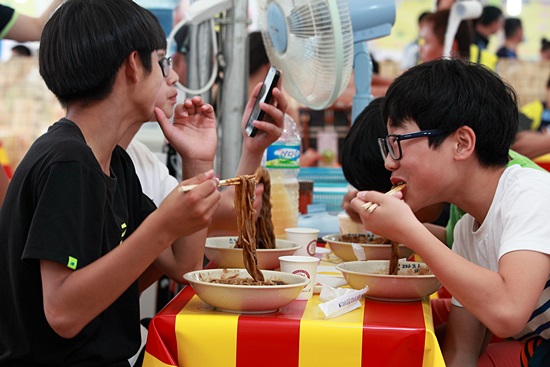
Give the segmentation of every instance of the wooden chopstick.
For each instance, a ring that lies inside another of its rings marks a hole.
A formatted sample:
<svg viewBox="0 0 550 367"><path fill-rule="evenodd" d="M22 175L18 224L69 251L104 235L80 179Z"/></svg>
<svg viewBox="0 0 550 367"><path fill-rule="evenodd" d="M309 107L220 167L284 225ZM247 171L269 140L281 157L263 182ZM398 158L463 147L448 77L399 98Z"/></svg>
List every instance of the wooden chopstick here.
<svg viewBox="0 0 550 367"><path fill-rule="evenodd" d="M389 191L384 194L387 195L392 196L396 193L400 191L406 187L406 183L402 183L395 186ZM364 210L368 210L370 214L371 213L379 206L377 203L368 202L364 204L363 203L362 207Z"/></svg>
<svg viewBox="0 0 550 367"><path fill-rule="evenodd" d="M233 178L225 179L219 181L218 186L225 186L236 185L240 184L241 179L239 177L235 177ZM197 184L194 184L190 185L183 185L178 187L178 191L181 192L186 192L191 190L197 186L199 185ZM255 178L255 175L245 175L246 178Z"/></svg>

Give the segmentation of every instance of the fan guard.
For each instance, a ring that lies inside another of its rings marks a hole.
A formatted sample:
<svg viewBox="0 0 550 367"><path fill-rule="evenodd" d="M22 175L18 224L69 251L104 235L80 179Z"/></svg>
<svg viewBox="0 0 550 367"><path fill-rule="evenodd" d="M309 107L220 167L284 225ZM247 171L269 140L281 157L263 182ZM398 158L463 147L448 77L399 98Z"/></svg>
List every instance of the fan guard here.
<svg viewBox="0 0 550 367"><path fill-rule="evenodd" d="M343 92L349 82L353 66L354 40L351 20L346 0L258 0L259 16L258 22L266 50L271 64L283 71L283 87L287 93L300 103L312 109L321 110L330 107Z"/></svg>

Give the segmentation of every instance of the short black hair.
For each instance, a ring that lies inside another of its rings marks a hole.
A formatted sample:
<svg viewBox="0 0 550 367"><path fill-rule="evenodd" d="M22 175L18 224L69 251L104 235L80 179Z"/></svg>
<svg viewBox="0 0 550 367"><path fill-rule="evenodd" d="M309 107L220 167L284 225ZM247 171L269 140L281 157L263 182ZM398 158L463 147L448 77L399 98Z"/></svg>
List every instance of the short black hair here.
<svg viewBox="0 0 550 367"><path fill-rule="evenodd" d="M356 118L355 121L349 130L343 143L341 161L343 173L347 181L358 190L374 190L382 192L388 191L392 185L390 180L391 172L385 168L385 163L380 152L377 139L387 137L387 129L385 120L383 119L381 106L384 99L385 98L381 97L373 100Z"/></svg>
<svg viewBox="0 0 550 367"><path fill-rule="evenodd" d="M550 41L543 37L541 40L541 51L546 51L544 50L550 49Z"/></svg>
<svg viewBox="0 0 550 367"><path fill-rule="evenodd" d="M513 36L515 34L518 29L522 28L522 24L521 19L517 18L507 18L505 19L504 28L505 38L509 38Z"/></svg>
<svg viewBox="0 0 550 367"><path fill-rule="evenodd" d="M248 34L249 54L249 74L253 74L262 66L270 63L263 41L261 31L255 31Z"/></svg>
<svg viewBox="0 0 550 367"><path fill-rule="evenodd" d="M488 25L498 20L503 14L502 10L498 7L489 5L490 6L484 6L483 8L482 15L474 22L477 24Z"/></svg>
<svg viewBox="0 0 550 367"><path fill-rule="evenodd" d="M75 101L88 103L104 99L112 90L117 72L131 52L137 51L145 68L149 73L152 69L151 53L156 50L166 49L166 37L156 17L150 12L130 0L69 0L59 7L45 25L40 42L39 59L40 73L49 89L53 92L64 107L70 102Z"/></svg>
<svg viewBox="0 0 550 367"><path fill-rule="evenodd" d="M502 80L499 76L482 65L457 59L440 59L421 64L410 69L397 78L388 89L383 107L383 115L389 126L399 127L408 122L415 122L421 130L438 129L442 131L442 135L429 138L429 144L436 148L450 135L463 126L469 126L476 134L475 151L481 166L505 166L508 162L508 151L515 138L518 127L518 113L516 93L511 86Z"/></svg>

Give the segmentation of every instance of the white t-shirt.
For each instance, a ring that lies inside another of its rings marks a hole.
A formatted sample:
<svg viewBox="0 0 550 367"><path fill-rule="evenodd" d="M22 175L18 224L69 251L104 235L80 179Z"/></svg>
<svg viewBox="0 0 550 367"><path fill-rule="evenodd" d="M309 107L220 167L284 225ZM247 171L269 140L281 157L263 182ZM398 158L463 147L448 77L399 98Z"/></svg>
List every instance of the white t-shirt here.
<svg viewBox="0 0 550 367"><path fill-rule="evenodd" d="M498 260L506 253L518 250L527 250L550 254L550 225L548 213L550 206L550 174L539 170L512 165L505 170L499 181L495 195L486 217L481 226L477 227L477 223L471 215L465 214L458 222L454 230L454 238L453 251L476 264L493 271L498 271ZM523 338L532 336L537 334L546 339L550 339L550 328L533 333L536 328L550 321L550 309L546 311L543 305L550 300L550 281L542 294L534 314L541 313L529 321L524 330L515 338ZM453 304L461 306L459 302L453 298Z"/></svg>
<svg viewBox="0 0 550 367"><path fill-rule="evenodd" d="M162 201L179 183L177 179L169 174L168 168L153 154L145 144L133 139L126 150L134 163L136 172L141 184L143 192L158 206Z"/></svg>

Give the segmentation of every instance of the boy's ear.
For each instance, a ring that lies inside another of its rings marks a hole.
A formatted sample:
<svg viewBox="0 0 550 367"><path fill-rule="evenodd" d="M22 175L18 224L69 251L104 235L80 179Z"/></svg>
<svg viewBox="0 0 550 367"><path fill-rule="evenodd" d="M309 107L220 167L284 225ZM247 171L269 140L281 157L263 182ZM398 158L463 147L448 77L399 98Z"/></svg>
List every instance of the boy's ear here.
<svg viewBox="0 0 550 367"><path fill-rule="evenodd" d="M476 138L475 132L471 128L467 126L463 126L457 129L453 135L454 139L455 148L454 154L456 159L460 160L464 160L468 158L475 152Z"/></svg>
<svg viewBox="0 0 550 367"><path fill-rule="evenodd" d="M139 68L141 64L141 60L137 51L133 51L127 58L125 64L125 71L127 78L128 78L136 83L139 79Z"/></svg>

